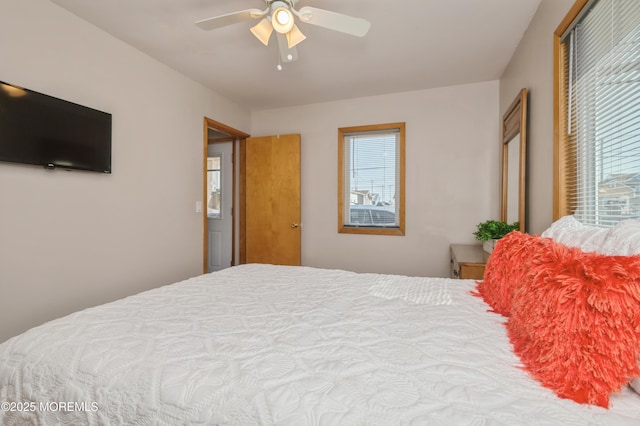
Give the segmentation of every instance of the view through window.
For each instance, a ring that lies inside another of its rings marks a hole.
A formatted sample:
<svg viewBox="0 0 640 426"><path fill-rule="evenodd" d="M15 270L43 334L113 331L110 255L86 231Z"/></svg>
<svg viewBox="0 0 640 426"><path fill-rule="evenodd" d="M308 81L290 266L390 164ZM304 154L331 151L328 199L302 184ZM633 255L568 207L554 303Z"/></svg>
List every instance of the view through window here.
<svg viewBox="0 0 640 426"><path fill-rule="evenodd" d="M207 203L207 213L209 218L221 218L221 155L215 155L217 156L208 157L207 162L207 192L208 196Z"/></svg>

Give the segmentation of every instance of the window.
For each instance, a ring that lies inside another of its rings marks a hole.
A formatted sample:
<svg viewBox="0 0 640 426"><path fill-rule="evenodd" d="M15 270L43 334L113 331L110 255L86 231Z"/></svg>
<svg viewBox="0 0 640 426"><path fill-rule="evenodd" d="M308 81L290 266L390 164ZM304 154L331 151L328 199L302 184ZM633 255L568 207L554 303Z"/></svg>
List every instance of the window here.
<svg viewBox="0 0 640 426"><path fill-rule="evenodd" d="M339 172L338 229L340 233L379 234L384 235L404 235L404 176L405 154L405 122L377 125L340 128L338 141L339 149Z"/></svg>
<svg viewBox="0 0 640 426"><path fill-rule="evenodd" d="M622 219L640 217L640 2L636 0L578 0L555 34L556 79L555 140L554 219L572 213L580 222L609 228Z"/></svg>
<svg viewBox="0 0 640 426"><path fill-rule="evenodd" d="M222 218L221 213L221 153L207 158L207 192L208 196L207 203L207 212L208 218L218 219Z"/></svg>

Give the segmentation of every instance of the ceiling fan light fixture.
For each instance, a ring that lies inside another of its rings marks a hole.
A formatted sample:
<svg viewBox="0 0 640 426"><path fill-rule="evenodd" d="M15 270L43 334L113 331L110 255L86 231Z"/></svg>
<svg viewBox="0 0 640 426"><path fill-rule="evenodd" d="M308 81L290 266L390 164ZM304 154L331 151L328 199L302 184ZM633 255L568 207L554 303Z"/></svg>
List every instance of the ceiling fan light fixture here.
<svg viewBox="0 0 640 426"><path fill-rule="evenodd" d="M306 37L295 24L294 24L292 28L286 35L287 42L288 44L288 48L290 49L294 47L298 44L306 39Z"/></svg>
<svg viewBox="0 0 640 426"><path fill-rule="evenodd" d="M268 45L270 37L273 31L273 27L267 18L263 18L260 22L250 29L250 30L258 40L259 40L266 46Z"/></svg>
<svg viewBox="0 0 640 426"><path fill-rule="evenodd" d="M276 31L282 34L286 34L293 28L294 24L294 17L292 12L288 9L283 7L279 7L273 12L271 21L273 28Z"/></svg>
<svg viewBox="0 0 640 426"><path fill-rule="evenodd" d="M296 25L296 16L302 22L355 36L363 37L368 31L371 24L364 19L358 18L327 10L306 6L296 11L295 6L298 0L264 0L267 6L265 10L253 9L248 9L200 20L194 23L203 30L211 30L254 19L260 21L249 30L263 45L268 46L272 33L276 31L276 38L281 63L287 63L298 59L296 46L307 38Z"/></svg>

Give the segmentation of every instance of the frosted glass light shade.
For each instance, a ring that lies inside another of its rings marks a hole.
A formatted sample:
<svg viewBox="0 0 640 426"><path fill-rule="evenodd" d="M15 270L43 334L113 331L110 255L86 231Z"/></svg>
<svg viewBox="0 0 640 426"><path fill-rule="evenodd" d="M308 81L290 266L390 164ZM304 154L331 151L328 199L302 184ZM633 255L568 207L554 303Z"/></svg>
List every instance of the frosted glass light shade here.
<svg viewBox="0 0 640 426"><path fill-rule="evenodd" d="M254 35L259 40L266 46L268 43L271 35L273 31L273 27L267 18L263 18L260 22L250 29L250 30Z"/></svg>
<svg viewBox="0 0 640 426"><path fill-rule="evenodd" d="M300 31L298 27L294 24L292 28L286 35L289 50L295 46L306 39L306 36Z"/></svg>

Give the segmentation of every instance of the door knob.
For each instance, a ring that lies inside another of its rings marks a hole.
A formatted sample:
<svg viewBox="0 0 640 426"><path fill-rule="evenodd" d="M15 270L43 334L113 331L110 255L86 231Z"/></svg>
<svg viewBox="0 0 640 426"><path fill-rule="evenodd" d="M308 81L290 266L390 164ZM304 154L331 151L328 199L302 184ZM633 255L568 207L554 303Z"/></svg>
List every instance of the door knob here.
<svg viewBox="0 0 640 426"><path fill-rule="evenodd" d="M299 224L297 223L292 223L291 225L292 226L290 227L294 229L299 227Z"/></svg>

